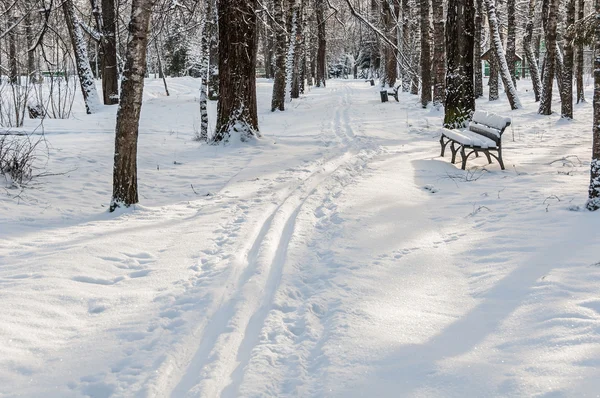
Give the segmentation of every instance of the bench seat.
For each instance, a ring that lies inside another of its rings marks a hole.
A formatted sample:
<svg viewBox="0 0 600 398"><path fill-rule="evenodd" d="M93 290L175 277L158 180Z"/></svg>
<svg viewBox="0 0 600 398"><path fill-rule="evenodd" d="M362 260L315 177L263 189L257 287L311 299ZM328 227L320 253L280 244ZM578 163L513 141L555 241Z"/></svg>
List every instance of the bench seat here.
<svg viewBox="0 0 600 398"><path fill-rule="evenodd" d="M446 137L455 141L459 143L470 147L491 148L495 148L496 144L493 140L468 130L452 130L444 128L443 133Z"/></svg>

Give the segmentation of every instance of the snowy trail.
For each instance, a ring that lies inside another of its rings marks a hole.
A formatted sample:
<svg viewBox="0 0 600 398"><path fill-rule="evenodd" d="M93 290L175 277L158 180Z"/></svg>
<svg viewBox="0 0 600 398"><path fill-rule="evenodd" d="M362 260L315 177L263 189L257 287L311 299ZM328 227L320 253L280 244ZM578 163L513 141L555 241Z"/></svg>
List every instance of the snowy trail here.
<svg viewBox="0 0 600 398"><path fill-rule="evenodd" d="M202 334L202 342L183 376L171 394L172 398L189 395L233 397L238 396L244 370L249 362L253 349L259 341L259 335L269 312L273 306L273 300L277 292L287 257L288 247L294 234L298 215L306 205L307 200L342 167L364 167L367 161L365 156L357 158L357 148L360 144L355 141L348 115L350 89L345 85L342 90L336 92L339 104L336 108L330 129L338 139L340 144L340 154L323 161L314 172L300 182L291 193L281 201L265 220L246 257L244 271L240 278L236 283L235 295L214 314Z"/></svg>
<svg viewBox="0 0 600 398"><path fill-rule="evenodd" d="M551 142L540 142L539 122L526 111L515 113L513 139L506 137L507 172L492 165L484 172L481 164L464 173L439 156L438 130L441 112L421 109L417 98L402 93L400 103L380 103L377 90L360 81L331 81L326 89L315 89L281 113L261 112L265 136L260 145L214 149L191 144L184 132L162 131L159 120L180 107L195 109L193 79L173 85L173 97L162 97L160 80L149 88L146 121L151 131L140 142L153 157L140 159L142 191L155 197L153 205L115 215L98 212L78 218L67 212L36 229L35 210L25 207L23 219L10 219L9 225L31 224L0 235L0 396L55 397L333 397L564 396L592 396L600 387L600 303L598 297L600 241L595 233L597 218L566 209L579 193L568 187L585 183L587 165L553 163L565 150L556 133ZM89 158L91 164L106 162L105 155L90 159L103 137L59 158ZM89 184L89 200L106 197L99 182L90 177L89 170L72 178ZM585 139L568 129L564 135L568 150L580 157ZM271 83L259 82L259 109L267 109ZM65 122L58 123L56 140L73 133L63 134ZM110 122L109 115L99 115L98 127ZM190 121L177 120L177 128L183 129Z"/></svg>

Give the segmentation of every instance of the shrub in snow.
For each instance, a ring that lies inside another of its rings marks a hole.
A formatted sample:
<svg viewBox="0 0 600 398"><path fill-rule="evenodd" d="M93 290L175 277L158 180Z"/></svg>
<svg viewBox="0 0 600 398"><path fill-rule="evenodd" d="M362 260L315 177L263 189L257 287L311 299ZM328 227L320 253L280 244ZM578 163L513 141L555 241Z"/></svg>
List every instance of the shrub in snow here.
<svg viewBox="0 0 600 398"><path fill-rule="evenodd" d="M33 176L33 163L36 157L36 148L40 141L39 138L37 141L31 140L31 136L24 136L2 135L0 138L0 173L6 180L8 186L21 186L31 180Z"/></svg>

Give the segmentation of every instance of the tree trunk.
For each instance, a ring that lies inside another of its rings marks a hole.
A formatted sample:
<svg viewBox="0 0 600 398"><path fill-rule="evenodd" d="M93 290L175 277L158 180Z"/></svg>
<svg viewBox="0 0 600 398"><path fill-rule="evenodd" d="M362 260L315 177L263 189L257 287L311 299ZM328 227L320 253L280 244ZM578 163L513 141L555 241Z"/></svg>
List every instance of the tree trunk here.
<svg viewBox="0 0 600 398"><path fill-rule="evenodd" d="M499 91L498 68L498 64L496 58L493 56L489 58L489 67L490 75L488 80L489 92L488 101L494 101L499 99Z"/></svg>
<svg viewBox="0 0 600 398"><path fill-rule="evenodd" d="M207 23L210 37L209 44L209 71L208 98L211 100L219 100L219 89L220 85L219 72L219 25L217 4L217 0L208 0L207 15Z"/></svg>
<svg viewBox="0 0 600 398"><path fill-rule="evenodd" d="M577 44L577 53L576 62L577 66L576 71L576 79L577 103L585 102L584 88L583 83L584 61L584 49L583 44ZM584 12L585 0L578 0L578 20L582 20L585 16Z"/></svg>
<svg viewBox="0 0 600 398"><path fill-rule="evenodd" d="M535 9L535 0L529 0L529 10L524 41L525 58L528 64L536 102L539 102L542 89L538 64L531 44L533 36L534 15Z"/></svg>
<svg viewBox="0 0 600 398"><path fill-rule="evenodd" d="M275 32L275 54L274 77L273 91L272 96L271 111L279 110L284 112L285 108L285 95L286 73L286 33L283 28L285 24L283 8L283 0L274 0L274 16L275 22L274 26Z"/></svg>
<svg viewBox="0 0 600 398"><path fill-rule="evenodd" d="M446 93L444 126L448 128L462 128L472 116L475 109L475 101L473 81L473 68L474 18L475 10L473 0L449 0L448 5L445 40L446 44L447 65L446 84Z"/></svg>
<svg viewBox="0 0 600 398"><path fill-rule="evenodd" d="M102 0L102 28L103 32L102 43L102 84L104 105L110 105L117 104L119 99L118 84L117 54L116 41L116 25L115 4L114 0Z"/></svg>
<svg viewBox="0 0 600 398"><path fill-rule="evenodd" d="M201 28L201 32L200 65L201 65L200 72L200 91L199 96L200 118L200 130L198 140L204 142L208 142L208 114L207 110L208 94L208 83L210 66L209 65L209 35L207 21L207 16L206 15Z"/></svg>
<svg viewBox="0 0 600 398"><path fill-rule="evenodd" d="M561 103L561 117L571 119L573 118L573 64L574 59L573 52L572 37L565 30L564 39L564 49L565 53L562 74ZM566 25L571 26L575 21L575 0L568 0L566 13L567 13Z"/></svg>
<svg viewBox="0 0 600 398"><path fill-rule="evenodd" d="M384 44L384 55L385 61L383 78L381 82L382 86L392 88L395 86L397 78L397 63L395 51L390 45ZM388 1L384 1L382 4L382 8L383 24L387 38L397 46L397 36L396 31L397 25L396 21L397 19L397 15L396 11Z"/></svg>
<svg viewBox="0 0 600 398"><path fill-rule="evenodd" d="M402 10L402 36L401 49L408 59L411 59L411 52L409 48L410 28L410 7L409 0L401 0ZM408 70L404 70L402 78L402 92L409 92L411 88L411 81L412 77Z"/></svg>
<svg viewBox="0 0 600 398"><path fill-rule="evenodd" d="M286 77L285 86L285 100L287 103L291 102L292 97L291 95L294 73L296 53L296 41L298 18L298 9L296 0L292 0L290 9L291 21L289 30L290 34L288 44L286 62L286 69L285 73Z"/></svg>
<svg viewBox="0 0 600 398"><path fill-rule="evenodd" d="M86 44L80 22L75 12L75 8L72 0L65 0L62 4L63 12L71 40L75 58L80 85L86 108L87 114L95 113L98 109L100 103L98 95L96 90L95 83L88 56Z"/></svg>
<svg viewBox="0 0 600 398"><path fill-rule="evenodd" d="M588 200L586 205L587 209L594 211L600 209L600 57L596 56L600 53L600 25L596 22L595 29L595 49L594 68L594 78L593 117L593 133L592 156L590 174L590 182L588 194ZM600 0L595 0L594 4L596 16L596 21L600 20Z"/></svg>
<svg viewBox="0 0 600 398"><path fill-rule="evenodd" d="M257 18L255 12L257 5L257 0L220 0L218 8L219 34L219 99L218 106L216 132L212 139L212 143L229 142L232 138L245 142L260 136L258 126L255 70L256 66L257 44L256 40Z"/></svg>
<svg viewBox="0 0 600 398"><path fill-rule="evenodd" d="M507 0L507 39L506 58L510 75L515 88L517 87L516 80L517 73L515 68L516 56L516 30L515 7L515 0Z"/></svg>
<svg viewBox="0 0 600 398"><path fill-rule="evenodd" d="M444 25L444 4L442 0L432 0L433 20L433 44L433 99L434 105L438 107L443 104L445 97L445 77L446 67L444 35L445 28Z"/></svg>
<svg viewBox="0 0 600 398"><path fill-rule="evenodd" d="M316 65L316 87L325 86L326 72L326 28L325 30L326 21L324 17L324 0L316 0L316 11L317 31L318 43Z"/></svg>
<svg viewBox="0 0 600 398"><path fill-rule="evenodd" d="M557 19L558 0L544 0L544 3L547 3L544 8L548 10L547 15L544 11L545 20L544 27L546 37L545 41L546 45L545 68L543 76L543 90L538 113L544 115L549 115L553 112L551 107L552 99L552 93L556 59L556 41Z"/></svg>
<svg viewBox="0 0 600 398"><path fill-rule="evenodd" d="M149 0L132 0L132 8L129 26L129 41L127 45L126 61L123 76L120 104L117 114L113 180L113 192L110 211L114 211L118 207L123 206L127 207L138 202L137 175L137 148L139 121L142 104L144 80L146 69L146 59L149 25L153 3Z"/></svg>
<svg viewBox="0 0 600 398"><path fill-rule="evenodd" d="M14 85L19 83L18 59L17 50L17 30L18 29L14 28L8 32L9 48L8 58L9 68L9 82ZM8 17L9 25L14 24L18 22L18 18L14 17Z"/></svg>
<svg viewBox="0 0 600 398"><path fill-rule="evenodd" d="M295 42L295 47L293 65L292 83L291 92L291 98L294 99L299 98L301 90L302 68L302 63L304 52L303 46L305 33L304 30L304 14L305 0L301 0L300 5L296 12L297 17L296 26L296 34L291 37Z"/></svg>
<svg viewBox="0 0 600 398"><path fill-rule="evenodd" d="M420 8L420 22L421 44L420 58L421 70L421 105L425 109L432 99L432 94L431 90L432 86L431 71L431 54L430 31L430 0L419 0Z"/></svg>
<svg viewBox="0 0 600 398"><path fill-rule="evenodd" d="M155 49L157 58L159 73L160 78L162 79L166 95L166 96L170 96L168 89L168 85L167 84L161 57L161 51L160 49L158 36L157 36L154 43L155 45Z"/></svg>
<svg viewBox="0 0 600 398"><path fill-rule="evenodd" d="M474 58L473 62L474 68L474 89L475 97L478 98L483 97L483 73L482 68L481 53L483 29L483 0L475 0L476 8L474 43Z"/></svg>
<svg viewBox="0 0 600 398"><path fill-rule="evenodd" d="M33 31L33 18L31 14L27 13L25 20L25 25L27 48L27 74L31 83L37 83L38 79L35 62L35 50L32 49L35 44L36 39L35 35Z"/></svg>
<svg viewBox="0 0 600 398"><path fill-rule="evenodd" d="M514 76L511 77L510 71L508 66L499 32L498 22L496 16L495 6L492 0L485 0L488 12L488 20L490 28L490 32L492 39L493 54L498 64L498 70L503 82L504 86L511 108L512 109L518 109L522 107L512 80Z"/></svg>

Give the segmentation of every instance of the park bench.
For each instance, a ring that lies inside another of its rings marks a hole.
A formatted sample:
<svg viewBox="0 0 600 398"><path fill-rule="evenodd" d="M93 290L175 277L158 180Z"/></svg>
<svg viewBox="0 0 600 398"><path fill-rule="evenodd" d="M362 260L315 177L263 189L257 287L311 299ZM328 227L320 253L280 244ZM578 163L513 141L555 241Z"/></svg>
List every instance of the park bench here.
<svg viewBox="0 0 600 398"><path fill-rule="evenodd" d="M392 96L397 101L395 102L399 102L398 96L399 86L391 89L391 91L385 90L381 90L380 93L381 98L381 102L387 102L388 100L388 96Z"/></svg>
<svg viewBox="0 0 600 398"><path fill-rule="evenodd" d="M461 169L465 171L467 159L474 153L478 158L480 153L484 154L491 165L492 162L491 157L495 157L503 171L505 169L502 157L501 137L505 130L511 123L511 119L486 111L479 110L474 113L471 121L467 129L461 130L444 128L440 137L441 151L441 156L444 156L446 146L450 143L450 149L452 153L452 163L455 163L456 155L460 150L462 161Z"/></svg>

